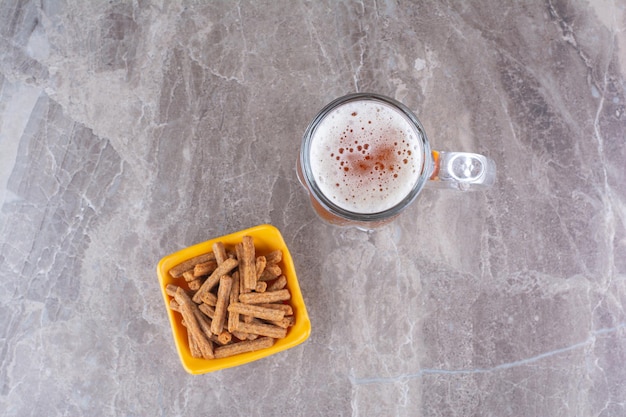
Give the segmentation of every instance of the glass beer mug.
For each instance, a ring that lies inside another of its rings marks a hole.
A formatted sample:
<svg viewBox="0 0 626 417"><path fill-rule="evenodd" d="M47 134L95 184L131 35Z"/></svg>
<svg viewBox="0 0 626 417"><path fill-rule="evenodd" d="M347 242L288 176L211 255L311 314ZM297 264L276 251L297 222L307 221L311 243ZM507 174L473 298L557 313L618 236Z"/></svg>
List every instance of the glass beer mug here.
<svg viewBox="0 0 626 417"><path fill-rule="evenodd" d="M389 223L411 204L426 185L463 190L485 189L493 185L496 171L494 161L480 154L460 152L439 152L431 150L424 128L414 114L404 105L391 98L371 93L358 93L341 97L326 105L314 118L305 132L297 165L298 178L309 194L314 209L321 218L332 224L372 229Z"/></svg>

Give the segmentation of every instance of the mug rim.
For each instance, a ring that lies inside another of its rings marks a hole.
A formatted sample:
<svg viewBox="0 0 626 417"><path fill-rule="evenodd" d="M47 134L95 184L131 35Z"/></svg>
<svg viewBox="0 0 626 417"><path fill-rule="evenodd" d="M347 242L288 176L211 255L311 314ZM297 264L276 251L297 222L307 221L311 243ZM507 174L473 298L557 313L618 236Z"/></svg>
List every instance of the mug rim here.
<svg viewBox="0 0 626 417"><path fill-rule="evenodd" d="M414 201L425 185L433 169L432 153L426 133L420 121L407 106L392 98L380 94L363 92L365 93L352 93L336 98L322 108L309 124L304 134L300 154L300 164L305 182L315 200L327 211L331 214L352 222L377 222L395 217L399 214ZM362 100L382 102L401 112L407 118L415 132L421 142L422 161L418 178L410 192L399 202L386 210L372 213L360 213L347 210L333 203L318 187L313 175L310 160L310 152L312 139L317 128L330 112L345 103Z"/></svg>

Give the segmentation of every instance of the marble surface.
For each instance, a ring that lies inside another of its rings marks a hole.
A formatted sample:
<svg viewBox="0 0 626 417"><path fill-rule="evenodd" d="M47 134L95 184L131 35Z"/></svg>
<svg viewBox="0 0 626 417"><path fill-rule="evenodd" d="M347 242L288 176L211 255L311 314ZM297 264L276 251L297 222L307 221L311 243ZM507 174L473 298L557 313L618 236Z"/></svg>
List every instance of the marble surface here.
<svg viewBox="0 0 626 417"><path fill-rule="evenodd" d="M0 414L7 416L198 416L626 416L626 3L617 0L504 2L493 0L467 2L325 1L34 1L0 0ZM318 220L294 172L301 136L316 111L333 98L355 91L378 92L405 102L420 117L435 149L482 152L497 161L498 183L490 191L471 193L426 189L398 221L372 233L330 226ZM291 249L312 324L311 339L294 349L245 366L199 376L187 375L177 358L155 271L159 258L192 244L261 223L277 225Z"/></svg>

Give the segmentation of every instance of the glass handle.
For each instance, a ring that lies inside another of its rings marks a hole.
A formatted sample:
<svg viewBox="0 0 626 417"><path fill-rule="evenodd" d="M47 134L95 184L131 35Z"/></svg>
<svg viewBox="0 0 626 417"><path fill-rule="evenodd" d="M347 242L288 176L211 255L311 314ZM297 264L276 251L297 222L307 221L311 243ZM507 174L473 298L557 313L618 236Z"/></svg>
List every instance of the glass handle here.
<svg viewBox="0 0 626 417"><path fill-rule="evenodd" d="M496 169L495 162L491 159L479 154L460 152L443 152L433 151L434 169L429 181L427 185L442 188L446 188L457 189L462 191L475 190L479 190L491 187L495 183Z"/></svg>

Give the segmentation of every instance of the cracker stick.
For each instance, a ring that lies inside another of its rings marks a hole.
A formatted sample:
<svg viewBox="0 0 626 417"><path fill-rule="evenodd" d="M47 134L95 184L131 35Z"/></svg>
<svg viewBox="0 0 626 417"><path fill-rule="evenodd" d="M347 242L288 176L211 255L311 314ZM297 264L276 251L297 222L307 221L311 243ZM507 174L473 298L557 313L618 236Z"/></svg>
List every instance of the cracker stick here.
<svg viewBox="0 0 626 417"><path fill-rule="evenodd" d="M267 287L267 291L275 291L283 289L286 287L287 281L286 277L284 275L280 275L276 280Z"/></svg>
<svg viewBox="0 0 626 417"><path fill-rule="evenodd" d="M208 317L212 319L214 319L213 318L215 314L215 309L212 307L206 304L201 304L199 305L198 306L199 310Z"/></svg>
<svg viewBox="0 0 626 417"><path fill-rule="evenodd" d="M173 284L168 284L166 287L166 294L174 298L170 301L170 308L173 305L177 306L178 304L175 299L176 292L178 288L182 288L177 286ZM183 289L183 291L189 296L190 294L186 291Z"/></svg>
<svg viewBox="0 0 626 417"><path fill-rule="evenodd" d="M262 293L266 291L267 289L267 283L263 281L259 281L256 283L255 292L260 293Z"/></svg>
<svg viewBox="0 0 626 417"><path fill-rule="evenodd" d="M197 358L202 358L202 353L199 348L198 344L190 331L188 329L187 333L189 346L190 346L190 350L192 357Z"/></svg>
<svg viewBox="0 0 626 417"><path fill-rule="evenodd" d="M236 258L238 259L241 264L243 257L243 245L240 241L235 247ZM251 292L251 290L246 288L245 289L245 284L241 274L240 275L240 294Z"/></svg>
<svg viewBox="0 0 626 417"><path fill-rule="evenodd" d="M212 334L209 338L213 343L219 346L222 346L226 343L222 343L218 335L214 335Z"/></svg>
<svg viewBox="0 0 626 417"><path fill-rule="evenodd" d="M170 297L175 297L176 292L179 287L173 284L168 284L166 287L166 291L167 295L172 296Z"/></svg>
<svg viewBox="0 0 626 417"><path fill-rule="evenodd" d="M232 338L232 334L225 330L223 330L217 337L218 340L221 345L226 345L231 342Z"/></svg>
<svg viewBox="0 0 626 417"><path fill-rule="evenodd" d="M271 265L267 265L265 269L259 278L259 280L264 281L269 281L274 279L281 275L282 271L280 267L277 265L273 264Z"/></svg>
<svg viewBox="0 0 626 417"><path fill-rule="evenodd" d="M185 271L182 275L186 282L190 282L195 280L196 278L193 273L193 270L189 270L191 271Z"/></svg>
<svg viewBox="0 0 626 417"><path fill-rule="evenodd" d="M193 307L194 313L200 327L206 336L208 337L212 335L211 326L211 319L203 313L201 311L198 307L198 306L194 304L195 307Z"/></svg>
<svg viewBox="0 0 626 417"><path fill-rule="evenodd" d="M276 276L280 276L282 274L282 270L279 265L273 264L271 265L269 265L269 270L272 274ZM266 269L268 269L267 266Z"/></svg>
<svg viewBox="0 0 626 417"><path fill-rule="evenodd" d="M217 264L218 265L222 264L227 258L228 257L223 242L217 242L212 245L212 246L215 257Z"/></svg>
<svg viewBox="0 0 626 417"><path fill-rule="evenodd" d="M292 297L287 289L262 293L255 293L239 294L239 301L243 303L250 304L254 304L273 303L273 302L289 300Z"/></svg>
<svg viewBox="0 0 626 417"><path fill-rule="evenodd" d="M265 269L267 262L265 257L263 256L258 256L259 257L256 257L255 266L257 281Z"/></svg>
<svg viewBox="0 0 626 417"><path fill-rule="evenodd" d="M213 348L210 342L214 337L218 341L216 336L210 334L210 329L208 334L204 334L198 335L188 328L187 322L183 319L181 323L187 330L188 340L191 353L193 357L200 358L211 359L211 357L204 356L200 347L201 341L197 340L201 336L206 336L206 340L209 342L209 346L213 349Z"/></svg>
<svg viewBox="0 0 626 417"><path fill-rule="evenodd" d="M211 331L215 334L219 335L222 332L226 316L227 309L229 304L230 294L233 281L232 277L225 275L220 278L220 284L218 289L217 300L215 311L211 326Z"/></svg>
<svg viewBox="0 0 626 417"><path fill-rule="evenodd" d="M230 302L229 307L234 303L238 302L239 293L240 287L240 275L238 271L233 273L233 284L231 289L230 298ZM229 308L228 323L228 331L231 332L236 331L236 325L239 320L239 313L233 312L232 313Z"/></svg>
<svg viewBox="0 0 626 417"><path fill-rule="evenodd" d="M251 334L256 334L260 336L266 336L278 339L286 337L286 329L273 325L269 324L255 323L251 323L239 322L237 330L245 332Z"/></svg>
<svg viewBox="0 0 626 417"><path fill-rule="evenodd" d="M272 252L271 252L265 256L268 265L280 263L282 259L282 252L280 249Z"/></svg>
<svg viewBox="0 0 626 417"><path fill-rule="evenodd" d="M202 282L198 277L194 276L194 275L193 271L187 271L183 273L183 276L185 280L188 284L189 288L194 291L198 290L201 285Z"/></svg>
<svg viewBox="0 0 626 417"><path fill-rule="evenodd" d="M209 339L212 335L210 328L211 322L210 318L201 312L195 304L193 304L192 307L195 316L201 329ZM172 299L170 302L170 308L175 311L180 312L180 306L176 300ZM180 322L184 325L183 326L187 327L185 320L184 319ZM191 335L191 332L188 331L188 334Z"/></svg>
<svg viewBox="0 0 626 417"><path fill-rule="evenodd" d="M217 300L217 296L211 292L208 292L203 294L202 293L201 300L203 303L213 307L216 305Z"/></svg>
<svg viewBox="0 0 626 417"><path fill-rule="evenodd" d="M227 274L238 265L238 261L232 259L228 259L220 265L217 268L202 285L193 297L193 302L199 303L202 299L202 295L210 291L214 286L218 284L222 276Z"/></svg>
<svg viewBox="0 0 626 417"><path fill-rule="evenodd" d="M193 269L193 273L194 277L198 277L208 275L210 274L217 268L218 264L216 260L212 260L207 262L195 265Z"/></svg>
<svg viewBox="0 0 626 417"><path fill-rule="evenodd" d="M246 333L238 331L234 331L230 333L238 339L242 341L247 339L249 335Z"/></svg>
<svg viewBox="0 0 626 417"><path fill-rule="evenodd" d="M245 341L221 347L215 348L215 358L223 358L231 356L242 353L250 352L270 347L274 344L274 339L268 337L264 337L253 341Z"/></svg>
<svg viewBox="0 0 626 417"><path fill-rule="evenodd" d="M243 244L244 243L240 242L235 245L235 257L241 264L243 257Z"/></svg>
<svg viewBox="0 0 626 417"><path fill-rule="evenodd" d="M181 276L186 271L193 270L196 264L202 263L207 261L214 260L215 258L213 253L206 253L208 254L203 254L196 257L192 258L177 265L170 269L169 273L173 278L177 278Z"/></svg>
<svg viewBox="0 0 626 417"><path fill-rule="evenodd" d="M264 304L257 304L262 307L269 308L279 309L283 311L284 311L286 317L287 316L293 315L293 311L292 307L288 304L276 303L268 303Z"/></svg>
<svg viewBox="0 0 626 417"><path fill-rule="evenodd" d="M254 290L257 282L256 269L255 249L252 236L244 236L242 239L242 259L240 259L240 278L244 283L244 288L250 290Z"/></svg>
<svg viewBox="0 0 626 417"><path fill-rule="evenodd" d="M282 328L287 328L293 326L295 323L295 317L293 316L287 316L280 320L269 320L268 323L275 325Z"/></svg>
<svg viewBox="0 0 626 417"><path fill-rule="evenodd" d="M239 303L231 303L228 307L229 313L236 313L253 316L254 317L267 320L273 320L277 321L282 319L284 316L284 312L280 310L262 307L254 305L245 304Z"/></svg>
<svg viewBox="0 0 626 417"><path fill-rule="evenodd" d="M267 286L268 285L262 285L266 283L258 281L260 282L257 282L254 291L258 293L264 293ZM254 319L254 317L250 315L243 315L243 320L247 323L251 323ZM250 292L251 291L247 290L246 293ZM254 339L249 339L252 340Z"/></svg>
<svg viewBox="0 0 626 417"><path fill-rule="evenodd" d="M188 332L192 332L192 336L205 359L210 359L214 358L213 348L210 341L206 339L205 335L202 331L193 311L192 302L188 295L182 288L178 287L176 291L175 298L180 307L181 314L186 324Z"/></svg>

